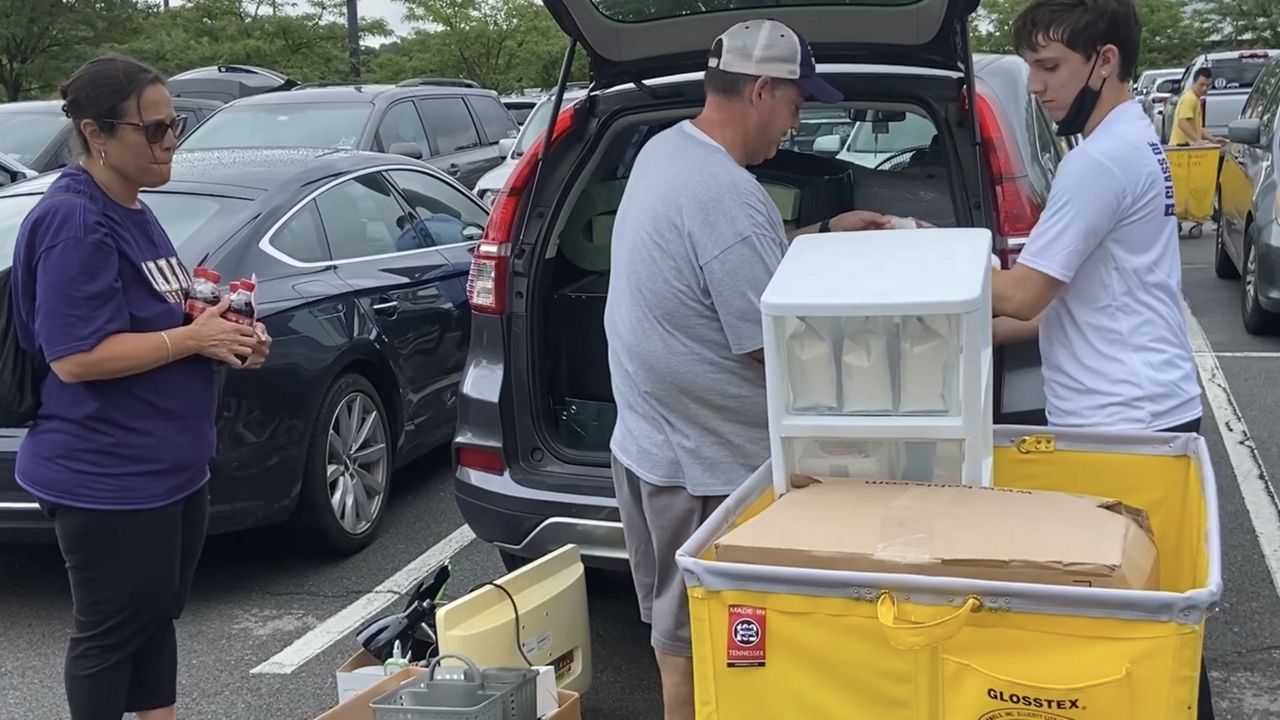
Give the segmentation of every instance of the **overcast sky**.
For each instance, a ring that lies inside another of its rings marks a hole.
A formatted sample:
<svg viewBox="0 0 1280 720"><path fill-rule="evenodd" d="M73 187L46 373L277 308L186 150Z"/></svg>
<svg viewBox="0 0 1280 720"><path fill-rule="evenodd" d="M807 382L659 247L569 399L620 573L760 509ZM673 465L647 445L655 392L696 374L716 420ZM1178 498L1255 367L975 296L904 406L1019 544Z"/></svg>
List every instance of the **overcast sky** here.
<svg viewBox="0 0 1280 720"><path fill-rule="evenodd" d="M402 17L402 6L395 0L358 0L358 6L361 17L380 17L388 21L393 31L398 34L404 35L409 29Z"/></svg>

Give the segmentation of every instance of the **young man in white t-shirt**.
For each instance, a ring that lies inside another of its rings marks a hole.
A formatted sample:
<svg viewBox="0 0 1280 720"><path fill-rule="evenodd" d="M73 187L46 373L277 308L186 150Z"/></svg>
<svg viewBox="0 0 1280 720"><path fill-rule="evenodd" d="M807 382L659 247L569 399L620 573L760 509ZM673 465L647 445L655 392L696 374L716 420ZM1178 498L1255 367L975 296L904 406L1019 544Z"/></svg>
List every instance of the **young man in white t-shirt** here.
<svg viewBox="0 0 1280 720"><path fill-rule="evenodd" d="M1171 174L1162 147L1143 111L1128 90L1139 48L1140 24L1133 0L1037 0L1018 17L1013 27L1015 45L1030 65L1029 87L1056 122L1062 135L1084 134L1085 139L1061 162L1045 209L1013 269L995 272L992 294L997 323L997 343L1032 336L1038 324L1049 425L1137 430L1196 430L1202 414L1200 390L1181 303L1181 262Z"/></svg>
<svg viewBox="0 0 1280 720"><path fill-rule="evenodd" d="M1168 161L1147 117L1129 92L1140 47L1141 26L1135 0L1034 0L1013 23L1013 45L1030 65L1029 88L1057 123L1060 136L1085 135L1085 139L1060 164L1044 211L1013 269L994 271L992 292L996 343L1035 338L1038 329L1050 426L1185 432L1199 431L1202 413L1200 389L1181 302L1181 260L1172 181ZM1207 675L1202 665L1197 717L1214 717Z"/></svg>

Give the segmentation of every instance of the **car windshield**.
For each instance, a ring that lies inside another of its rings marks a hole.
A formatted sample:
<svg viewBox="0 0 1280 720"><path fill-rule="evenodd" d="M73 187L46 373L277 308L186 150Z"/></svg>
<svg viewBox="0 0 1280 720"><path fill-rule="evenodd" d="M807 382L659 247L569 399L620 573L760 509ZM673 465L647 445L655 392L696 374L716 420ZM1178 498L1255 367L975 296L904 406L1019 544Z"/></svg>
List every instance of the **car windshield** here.
<svg viewBox="0 0 1280 720"><path fill-rule="evenodd" d="M51 114L8 111L0 113L0 153L8 154L22 164L31 164L67 123L66 117Z"/></svg>
<svg viewBox="0 0 1280 720"><path fill-rule="evenodd" d="M929 146L935 132L933 124L926 118L912 113L907 113L904 119L887 123L861 122L855 127L848 141L847 150L856 153L892 153L914 148L921 148ZM877 130L885 131L877 134Z"/></svg>
<svg viewBox="0 0 1280 720"><path fill-rule="evenodd" d="M221 229L228 232L233 229L229 225L249 201L237 198L162 192L146 192L142 200L151 208L180 254L184 244L199 232ZM0 268L8 267L11 262L16 241L22 222L41 197L40 195L0 196Z"/></svg>
<svg viewBox="0 0 1280 720"><path fill-rule="evenodd" d="M1210 68L1213 74L1212 85L1213 89L1224 89L1247 88L1252 86L1265 66L1269 58L1265 55L1260 54L1255 56L1248 56L1208 61L1205 66Z"/></svg>
<svg viewBox="0 0 1280 720"><path fill-rule="evenodd" d="M373 108L372 104L364 102L352 103L290 103L231 105L213 114L189 134L181 144L181 149L200 149L242 147L325 147L351 149L355 148Z"/></svg>

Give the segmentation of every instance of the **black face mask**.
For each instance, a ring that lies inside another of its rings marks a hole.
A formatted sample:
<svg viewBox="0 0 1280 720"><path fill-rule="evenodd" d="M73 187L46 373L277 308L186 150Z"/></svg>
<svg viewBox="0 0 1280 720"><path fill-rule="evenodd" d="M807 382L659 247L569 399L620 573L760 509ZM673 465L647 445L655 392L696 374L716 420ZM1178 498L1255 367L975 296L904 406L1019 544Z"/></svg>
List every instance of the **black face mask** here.
<svg viewBox="0 0 1280 720"><path fill-rule="evenodd" d="M1102 85L1107 81L1105 75L1097 89L1092 88L1089 83L1098 60L1100 52L1095 57L1085 84L1077 94L1063 118L1057 124L1057 135L1063 137L1071 136L1083 133L1088 122L1095 109L1100 98Z"/></svg>

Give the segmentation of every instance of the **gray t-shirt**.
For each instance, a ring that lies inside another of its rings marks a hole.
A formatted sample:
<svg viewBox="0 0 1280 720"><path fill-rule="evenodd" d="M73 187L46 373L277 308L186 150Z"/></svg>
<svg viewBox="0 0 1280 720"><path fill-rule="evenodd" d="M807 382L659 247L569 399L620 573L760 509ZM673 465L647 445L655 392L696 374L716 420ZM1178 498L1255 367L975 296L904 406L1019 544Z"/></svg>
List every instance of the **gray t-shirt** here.
<svg viewBox="0 0 1280 720"><path fill-rule="evenodd" d="M682 486L696 496L728 495L770 457L764 367L747 354L763 348L760 298L789 245L780 213L758 181L714 141L687 120L655 136L639 153L616 215L611 244L611 274L605 315L610 367L618 417L611 444L614 455L643 480L656 485Z"/></svg>

